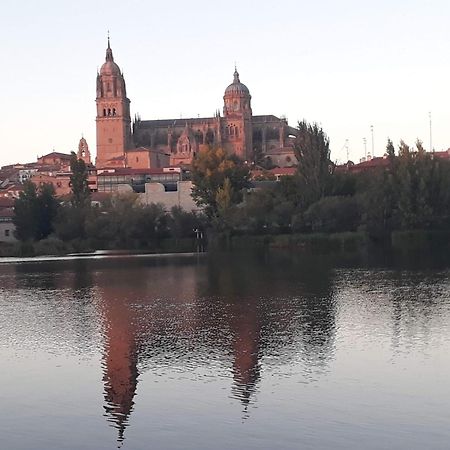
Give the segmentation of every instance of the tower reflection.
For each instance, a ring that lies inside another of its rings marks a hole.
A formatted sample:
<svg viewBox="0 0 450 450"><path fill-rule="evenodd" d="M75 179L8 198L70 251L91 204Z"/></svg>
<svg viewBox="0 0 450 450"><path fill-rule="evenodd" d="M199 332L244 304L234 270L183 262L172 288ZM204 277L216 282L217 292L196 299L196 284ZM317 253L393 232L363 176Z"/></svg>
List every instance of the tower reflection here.
<svg viewBox="0 0 450 450"><path fill-rule="evenodd" d="M333 344L335 313L328 268L312 265L300 266L296 263L276 259L264 260L241 260L215 257L201 262L191 260L154 263L147 260L129 261L125 264L95 272L93 283L97 287L104 339L103 368L105 415L112 426L117 429L119 445L123 442L133 409L140 374L146 372L163 373L188 373L195 370L200 374L215 375L210 365L223 367L227 364L232 374L231 397L240 401L245 419L248 415L250 406L255 403L262 372L262 357L269 356L273 368L278 364L287 364L298 354L304 363L305 378L323 370L333 351Z"/></svg>

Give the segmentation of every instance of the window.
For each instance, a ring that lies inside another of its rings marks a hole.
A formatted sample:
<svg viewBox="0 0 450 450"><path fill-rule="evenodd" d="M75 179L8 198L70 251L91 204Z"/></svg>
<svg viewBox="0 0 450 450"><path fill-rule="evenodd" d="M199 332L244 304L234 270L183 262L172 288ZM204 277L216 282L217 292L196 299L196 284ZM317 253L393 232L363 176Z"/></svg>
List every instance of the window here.
<svg viewBox="0 0 450 450"><path fill-rule="evenodd" d="M4 231L5 237L9 237L10 235L10 230L9 229L5 229L5 233Z"/></svg>
<svg viewBox="0 0 450 450"><path fill-rule="evenodd" d="M109 138L108 141L108 143L112 143L113 142L112 138Z"/></svg>

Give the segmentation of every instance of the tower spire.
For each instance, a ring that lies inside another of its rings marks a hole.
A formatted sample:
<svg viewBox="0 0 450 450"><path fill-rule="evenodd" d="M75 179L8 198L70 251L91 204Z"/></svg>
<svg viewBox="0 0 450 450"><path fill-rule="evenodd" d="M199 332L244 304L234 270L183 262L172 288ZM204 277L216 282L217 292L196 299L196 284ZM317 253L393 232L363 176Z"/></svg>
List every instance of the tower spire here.
<svg viewBox="0 0 450 450"><path fill-rule="evenodd" d="M108 29L107 36L107 44L106 57L106 61L114 61L111 47L110 46L110 36L109 31Z"/></svg>

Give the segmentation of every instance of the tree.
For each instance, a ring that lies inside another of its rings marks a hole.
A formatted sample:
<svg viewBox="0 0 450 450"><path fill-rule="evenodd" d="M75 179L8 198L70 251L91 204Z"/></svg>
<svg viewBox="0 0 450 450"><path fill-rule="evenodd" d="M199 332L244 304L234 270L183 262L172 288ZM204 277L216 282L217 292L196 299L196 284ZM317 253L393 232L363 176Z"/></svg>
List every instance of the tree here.
<svg viewBox="0 0 450 450"><path fill-rule="evenodd" d="M423 148L423 143L420 139L416 139L416 143L415 143L417 151L417 152L420 156L424 156L426 153L426 151L424 147Z"/></svg>
<svg viewBox="0 0 450 450"><path fill-rule="evenodd" d="M388 137L386 148L386 153L388 157L391 164L395 157L395 148L393 143L391 139L389 138Z"/></svg>
<svg viewBox="0 0 450 450"><path fill-rule="evenodd" d="M175 238L177 242L182 238L193 238L193 230L198 229L204 229L204 224L201 215L198 215L194 212L188 212L184 210L179 206L173 206L170 211L170 215L168 219L168 226L171 236Z"/></svg>
<svg viewBox="0 0 450 450"><path fill-rule="evenodd" d="M228 206L233 205L242 201L242 190L249 186L249 169L234 155L228 155L224 149L220 147L210 147L199 152L193 160L192 165L192 180L194 185L192 195L197 205L205 208L205 212L209 218L218 217L219 213L219 206L218 201L220 201L222 207L226 196L230 195ZM225 196L224 188L227 191Z"/></svg>
<svg viewBox="0 0 450 450"><path fill-rule="evenodd" d="M223 215L230 208L232 204L232 200L234 192L229 178L227 177L224 181L223 186L219 187L216 194L216 198L217 210L219 215Z"/></svg>
<svg viewBox="0 0 450 450"><path fill-rule="evenodd" d="M304 120L299 122L297 128L298 132L294 145L294 151L298 161L298 170L303 208L305 208L323 197L329 181L333 166L330 160L329 138L320 126L316 123L310 124Z"/></svg>
<svg viewBox="0 0 450 450"><path fill-rule="evenodd" d="M24 184L24 190L20 193L19 198L15 200L14 210L15 212L13 222L16 228L15 235L20 241L32 240L36 241L48 237L54 230L54 224L57 214L59 205L56 199L54 189L52 184L44 184L38 189L36 185L29 181Z"/></svg>
<svg viewBox="0 0 450 450"><path fill-rule="evenodd" d="M36 185L29 181L25 181L23 191L19 193L19 198L15 200L14 207L14 215L13 222L15 226L15 235L20 241L35 240L38 233L38 225L39 203L37 197L37 189Z"/></svg>
<svg viewBox="0 0 450 450"><path fill-rule="evenodd" d="M88 206L90 197L90 191L88 183L88 173L87 168L85 163L83 159L78 159L76 154L72 151L70 162L71 175L70 179L72 192L72 205L76 207L83 207Z"/></svg>
<svg viewBox="0 0 450 450"><path fill-rule="evenodd" d="M402 140L400 140L399 151L399 157L402 158L409 158L411 155L411 151L409 145L408 145Z"/></svg>
<svg viewBox="0 0 450 450"><path fill-rule="evenodd" d="M45 183L40 187L38 196L39 206L39 223L38 227L39 239L45 238L54 232L55 222L58 213L59 203L56 198L55 191L53 184Z"/></svg>

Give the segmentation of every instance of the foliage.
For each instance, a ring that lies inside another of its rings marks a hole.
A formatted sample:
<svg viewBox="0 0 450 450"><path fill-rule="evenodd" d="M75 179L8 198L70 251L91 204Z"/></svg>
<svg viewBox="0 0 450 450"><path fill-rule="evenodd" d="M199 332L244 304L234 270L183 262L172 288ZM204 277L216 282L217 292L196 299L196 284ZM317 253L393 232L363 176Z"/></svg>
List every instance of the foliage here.
<svg viewBox="0 0 450 450"><path fill-rule="evenodd" d="M223 213L224 202L228 202L228 206L237 204L242 201L242 190L249 186L249 169L234 155L228 155L224 149L220 147L208 147L197 154L192 163L192 180L194 184L193 193L193 198L199 206L203 207L208 217L217 217L221 208ZM226 182L228 186L224 186ZM229 195L229 199L225 198Z"/></svg>
<svg viewBox="0 0 450 450"><path fill-rule="evenodd" d="M73 206L70 204L65 204L59 208L59 211L55 219L54 228L56 236L64 241L71 241L75 239L84 239L86 236L85 222L87 213L86 208Z"/></svg>
<svg viewBox="0 0 450 450"><path fill-rule="evenodd" d="M304 120L298 123L297 134L294 146L294 151L298 161L298 172L300 184L300 193L303 207L306 208L311 204L319 200L324 196L332 171L332 165L330 158L329 138L320 126L316 123L310 124Z"/></svg>
<svg viewBox="0 0 450 450"><path fill-rule="evenodd" d="M184 210L178 206L174 206L171 210L168 219L168 226L169 232L171 236L178 240L184 238L188 238L192 237L196 229L204 230L206 226L204 216L193 213L188 212Z"/></svg>
<svg viewBox="0 0 450 450"><path fill-rule="evenodd" d="M395 215L397 200L397 190L395 185L394 174L383 169L377 169L369 173L360 175L357 181L357 197L361 206L362 211L361 226L372 236L378 238L382 238L390 233L395 226Z"/></svg>
<svg viewBox="0 0 450 450"><path fill-rule="evenodd" d="M305 213L305 222L313 232L323 232L332 233L348 231L356 231L359 224L360 214L359 205L357 201L354 197L345 197L336 196L332 197L326 197L312 204Z"/></svg>
<svg viewBox="0 0 450 450"><path fill-rule="evenodd" d="M72 196L71 200L73 206L78 207L84 207L88 206L90 198L90 191L88 183L88 171L85 163L83 159L78 159L76 154L73 151L71 154L70 165L71 173L70 180L71 184Z"/></svg>
<svg viewBox="0 0 450 450"><path fill-rule="evenodd" d="M24 185L24 190L20 193L19 198L15 200L14 209L15 214L13 220L16 229L15 234L17 238L22 241L32 240L37 241L45 238L53 232L54 228L54 220L57 214L59 205L56 199L53 185L49 184L44 184L38 188L28 180Z"/></svg>

